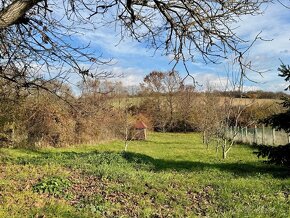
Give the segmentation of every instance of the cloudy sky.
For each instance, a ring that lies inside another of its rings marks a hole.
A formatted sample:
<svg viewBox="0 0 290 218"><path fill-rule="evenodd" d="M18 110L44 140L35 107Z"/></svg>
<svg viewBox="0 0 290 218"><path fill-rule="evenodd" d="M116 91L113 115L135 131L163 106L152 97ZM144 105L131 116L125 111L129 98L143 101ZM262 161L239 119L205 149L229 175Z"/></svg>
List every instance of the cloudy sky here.
<svg viewBox="0 0 290 218"><path fill-rule="evenodd" d="M247 40L253 40L258 33L261 32L261 36L265 41L257 41L251 49L246 59L251 61L255 69L266 72L261 75L255 72L248 72L247 76L255 82L245 81L245 90L251 90L260 89L272 91L282 91L287 86L283 79L277 76L277 69L281 63L281 59L285 64L290 64L290 10L279 4L272 4L266 8L263 15L255 16L246 16L238 23L234 25L238 27L236 31L238 35ZM94 31L85 31L83 34L79 35L77 40L84 44L90 42L91 48L98 53L102 53L104 58L113 58L113 65L105 67L106 69L118 74L124 75L120 79L126 86L137 85L142 81L144 76L154 70L167 71L171 69L170 58L161 55L161 53L147 48L144 44L126 38L120 41L120 36L110 28L99 28ZM213 64L206 64L199 61L187 63L191 73L201 85L208 82L217 87L226 82L226 62L217 65ZM181 65L176 68L182 76L186 75L185 70Z"/></svg>

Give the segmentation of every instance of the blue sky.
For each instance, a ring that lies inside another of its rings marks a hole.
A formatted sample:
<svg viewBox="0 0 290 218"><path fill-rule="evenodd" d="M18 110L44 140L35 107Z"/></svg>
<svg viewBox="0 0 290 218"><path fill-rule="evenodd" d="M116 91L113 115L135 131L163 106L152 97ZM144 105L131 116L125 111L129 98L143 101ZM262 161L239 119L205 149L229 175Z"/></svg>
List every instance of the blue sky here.
<svg viewBox="0 0 290 218"><path fill-rule="evenodd" d="M252 63L256 70L267 71L261 75L254 72L247 72L247 76L256 82L245 81L245 90L252 90L261 89L271 91L282 91L287 86L283 79L277 76L277 69L281 63L280 58L285 64L290 64L290 10L279 4L271 4L265 10L263 15L254 16L245 16L237 23L233 26L238 27L236 31L238 35L247 40L253 40L258 33L262 31L260 36L268 41L257 41L251 49L247 57ZM111 71L116 74L123 75L120 79L125 85L138 85L142 80L144 76L154 70L167 71L171 69L170 58L166 56L162 56L160 51L155 52L154 50L146 48L146 45L132 40L130 38L126 38L120 41L120 37L116 31L111 27L102 27L92 31L86 31L78 36L75 43L85 44L90 42L92 50L96 51L96 55L102 53L104 58L113 58L113 64L109 66L104 66L101 68ZM226 82L226 66L228 61L224 60L222 64L206 64L201 61L197 60L196 61L187 63L191 73L201 85L209 82L214 87L222 87ZM186 76L186 71L181 65L176 68L182 76Z"/></svg>

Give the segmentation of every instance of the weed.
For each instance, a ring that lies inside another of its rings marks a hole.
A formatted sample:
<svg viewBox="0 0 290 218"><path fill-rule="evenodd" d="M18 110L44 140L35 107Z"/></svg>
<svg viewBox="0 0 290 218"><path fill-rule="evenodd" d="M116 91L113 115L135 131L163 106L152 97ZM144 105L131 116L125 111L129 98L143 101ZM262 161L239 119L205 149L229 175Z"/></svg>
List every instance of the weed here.
<svg viewBox="0 0 290 218"><path fill-rule="evenodd" d="M68 195L67 190L71 185L71 183L68 179L57 177L52 177L50 178L46 178L42 180L33 186L33 191L42 194L47 194L52 195L56 197L61 197L66 196Z"/></svg>

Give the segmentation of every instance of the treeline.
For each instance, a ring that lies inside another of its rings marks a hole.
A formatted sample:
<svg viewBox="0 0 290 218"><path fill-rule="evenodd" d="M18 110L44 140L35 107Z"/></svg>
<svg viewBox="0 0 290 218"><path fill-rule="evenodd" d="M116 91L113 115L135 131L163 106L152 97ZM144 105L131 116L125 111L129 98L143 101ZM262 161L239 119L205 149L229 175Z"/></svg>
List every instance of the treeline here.
<svg viewBox="0 0 290 218"><path fill-rule="evenodd" d="M185 85L178 72L174 71L164 72L154 71L147 75L140 86L141 97L131 97L126 89L121 83L95 80L88 80L79 84L73 94L72 88L57 81L51 81L42 89L36 89L30 90L20 89L5 81L1 81L0 98L0 146L32 146L36 147L51 146L63 146L72 144L91 143L112 139L125 138L126 128L139 119L143 120L153 131L172 132L185 132L200 131L207 135L220 134L219 130L228 126L247 126L256 124L260 120L282 110L278 103L266 103L255 104L255 99L243 104L237 102L234 94L224 97L223 93L209 90L205 92L197 92L193 86Z"/></svg>
<svg viewBox="0 0 290 218"><path fill-rule="evenodd" d="M238 91L228 91L212 90L211 93L213 95L224 97L244 98L253 99L275 99L279 100L289 96L289 94L279 91L281 92L275 92L259 90L255 91L246 91L242 92ZM144 92L141 88L137 87L135 87L134 86L134 91L129 90L127 91L133 96L145 96L149 93ZM159 93L162 95L166 95L166 93ZM196 94L202 94L202 92L198 93ZM133 88L131 88L132 90L133 90Z"/></svg>
<svg viewBox="0 0 290 218"><path fill-rule="evenodd" d="M217 94L223 96L231 96L237 98L242 98L259 99L281 99L289 96L290 95L284 92L275 92L259 90L255 90L257 91L247 91L243 92L235 91L213 91Z"/></svg>
<svg viewBox="0 0 290 218"><path fill-rule="evenodd" d="M253 126L263 119L282 110L282 106L274 102L258 101L254 99L250 99L246 102L237 100L236 92L219 92L209 89L204 92L197 92L193 86L185 85L178 72L156 72L149 73L145 78L140 88L142 94L138 105L133 105L130 109L133 114L144 114L151 122L152 127L155 131L172 132L180 132L203 131L213 125L217 127L226 119L227 125L249 126Z"/></svg>

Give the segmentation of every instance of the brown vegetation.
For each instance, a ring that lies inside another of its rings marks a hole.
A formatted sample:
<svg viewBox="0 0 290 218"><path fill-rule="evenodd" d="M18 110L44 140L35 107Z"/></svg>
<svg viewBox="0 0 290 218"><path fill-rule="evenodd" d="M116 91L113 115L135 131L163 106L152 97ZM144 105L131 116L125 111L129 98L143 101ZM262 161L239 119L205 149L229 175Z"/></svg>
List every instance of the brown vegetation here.
<svg viewBox="0 0 290 218"><path fill-rule="evenodd" d="M67 95L67 90L58 90L58 96L44 91L22 93L21 98L17 101L11 101L8 97L15 98L15 96L6 96L4 92L0 93L1 101L6 103L1 105L0 110L0 129L1 137L0 142L2 146L30 146L34 147L53 146L55 147L78 143L92 143L97 141L123 137L122 128L123 123L122 116L123 111L111 106L110 101L113 96L112 91L114 83L102 83L99 81L87 81L87 83L81 85L80 96ZM101 87L108 90L108 92L100 92Z"/></svg>
<svg viewBox="0 0 290 218"><path fill-rule="evenodd" d="M128 93L120 83L114 83L106 81L88 80L79 84L78 95L73 94L68 86L60 86L56 80L47 84L50 90L55 89L53 93L41 90L33 90L17 89L13 86L3 81L0 93L1 102L0 111L0 142L2 146L29 146L35 147L52 146L56 147L84 143L94 143L99 141L120 138L124 139L129 133L130 128L136 120L140 120L147 124L149 130L168 132L187 132L198 131L203 132L204 143L208 146L212 139L225 136L224 129L229 126L250 126L257 125L263 119L282 110L276 100L237 99L233 96L225 96L215 91L197 92L193 86L185 85L177 71L170 72L152 72L144 78L138 100L129 98Z"/></svg>

